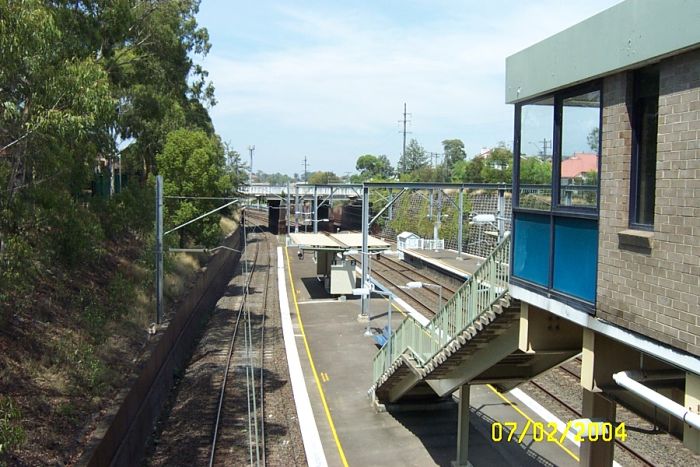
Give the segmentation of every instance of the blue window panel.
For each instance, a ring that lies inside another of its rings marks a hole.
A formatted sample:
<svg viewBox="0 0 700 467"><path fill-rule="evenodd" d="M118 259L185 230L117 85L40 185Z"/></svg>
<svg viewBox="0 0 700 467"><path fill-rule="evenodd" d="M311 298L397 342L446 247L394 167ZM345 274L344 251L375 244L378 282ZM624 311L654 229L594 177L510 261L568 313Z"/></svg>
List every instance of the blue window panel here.
<svg viewBox="0 0 700 467"><path fill-rule="evenodd" d="M549 215L515 213L513 265L513 274L517 277L547 287L549 278L550 240L550 224Z"/></svg>
<svg viewBox="0 0 700 467"><path fill-rule="evenodd" d="M554 245L554 271L553 286L555 290L591 303L595 303L596 291L597 261L598 255L598 225L597 220L569 218L556 218L555 222Z"/></svg>

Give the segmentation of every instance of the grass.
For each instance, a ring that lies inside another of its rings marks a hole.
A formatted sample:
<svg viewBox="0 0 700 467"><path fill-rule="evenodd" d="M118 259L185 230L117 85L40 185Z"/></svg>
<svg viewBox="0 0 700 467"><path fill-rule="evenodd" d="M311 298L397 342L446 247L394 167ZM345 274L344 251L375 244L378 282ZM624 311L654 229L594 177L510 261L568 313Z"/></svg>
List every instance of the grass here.
<svg viewBox="0 0 700 467"><path fill-rule="evenodd" d="M224 216L222 216L220 220L220 226L224 236L226 236L233 232L238 226L239 221L237 218L233 218Z"/></svg>
<svg viewBox="0 0 700 467"><path fill-rule="evenodd" d="M0 454L7 451L17 448L23 444L26 438L26 434L20 424L22 416L19 408L10 397L0 396Z"/></svg>
<svg viewBox="0 0 700 467"><path fill-rule="evenodd" d="M98 263L75 269L69 269L60 265L38 274L26 299L31 306L26 309L13 306L0 335L0 465L13 458L27 465L69 463L74 448L72 444L93 414L110 412L119 403L116 394L126 388L147 352L149 339L148 327L155 319L153 258L150 238L132 237L110 245L104 258ZM207 255L178 254L170 255L166 278L166 309L185 293ZM221 223L225 232L235 227L235 220L227 219Z"/></svg>

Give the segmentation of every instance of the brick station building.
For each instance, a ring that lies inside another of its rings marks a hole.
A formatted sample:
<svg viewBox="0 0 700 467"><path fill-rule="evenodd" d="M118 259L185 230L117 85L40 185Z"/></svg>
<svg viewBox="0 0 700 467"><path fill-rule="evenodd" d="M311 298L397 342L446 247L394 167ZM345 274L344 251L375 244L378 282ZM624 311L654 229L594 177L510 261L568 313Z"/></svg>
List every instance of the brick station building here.
<svg viewBox="0 0 700 467"><path fill-rule="evenodd" d="M521 301L521 323L543 323L568 329L566 342L552 340L544 329L520 339L521 350L531 352L561 346L582 349L583 417L616 422L616 404L622 404L649 418L665 411L659 405L670 401L696 415L700 410L700 27L700 2L680 0L654 1L628 0L507 58L506 98L515 108L512 274L511 296ZM519 168L535 141L552 141L551 184L536 187ZM597 156L597 170L582 183L572 184L561 165L581 152ZM694 452L700 452L700 430L674 416L655 416L659 424L682 439ZM613 443L583 443L580 458L583 465L612 465ZM656 395L650 400L640 395L631 379L651 389Z"/></svg>

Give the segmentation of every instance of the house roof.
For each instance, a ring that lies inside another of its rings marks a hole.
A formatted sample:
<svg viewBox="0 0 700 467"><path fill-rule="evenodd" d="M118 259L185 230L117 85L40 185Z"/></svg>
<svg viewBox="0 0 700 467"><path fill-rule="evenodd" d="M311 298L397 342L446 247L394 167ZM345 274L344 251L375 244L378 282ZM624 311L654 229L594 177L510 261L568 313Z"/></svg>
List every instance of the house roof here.
<svg viewBox="0 0 700 467"><path fill-rule="evenodd" d="M598 168L598 158L596 154L590 153L575 153L571 157L564 159L561 164L561 178L573 178L582 176L584 173L593 171L597 172Z"/></svg>

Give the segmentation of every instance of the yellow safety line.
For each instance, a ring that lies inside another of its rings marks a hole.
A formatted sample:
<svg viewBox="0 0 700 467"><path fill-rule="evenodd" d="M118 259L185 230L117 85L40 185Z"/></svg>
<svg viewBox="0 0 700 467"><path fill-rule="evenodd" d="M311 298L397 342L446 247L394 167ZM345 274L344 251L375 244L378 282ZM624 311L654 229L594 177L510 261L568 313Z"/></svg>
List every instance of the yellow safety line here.
<svg viewBox="0 0 700 467"><path fill-rule="evenodd" d="M528 421L528 424L535 424L534 420L527 415L514 404L494 387L490 384L487 384L488 388L504 401L511 407ZM578 462L581 459L566 447L558 440L553 441L563 450Z"/></svg>
<svg viewBox="0 0 700 467"><path fill-rule="evenodd" d="M287 261L289 278L290 280L290 287L292 291L293 299L304 344L317 387L320 395L323 407L335 442L342 462L345 467L349 467L341 444L339 439L328 407L323 389L316 370L305 333L299 307L297 301L296 291L291 271L291 265L288 253L288 248L285 247L285 253Z"/></svg>

